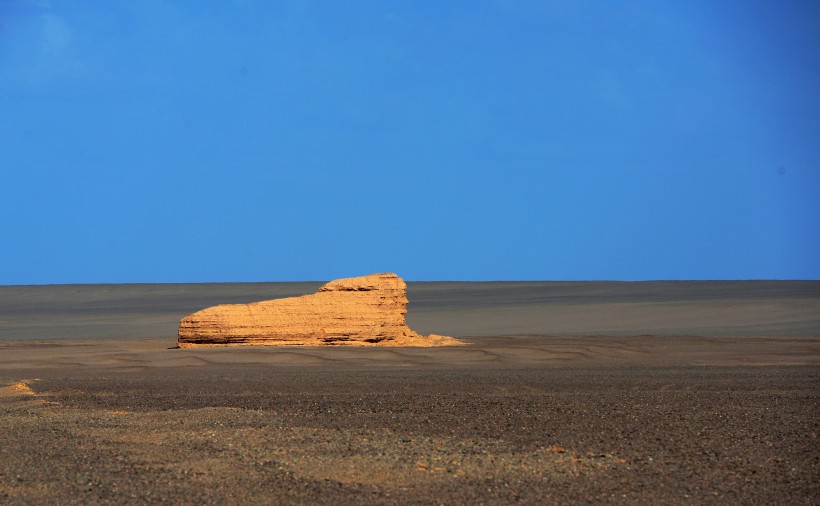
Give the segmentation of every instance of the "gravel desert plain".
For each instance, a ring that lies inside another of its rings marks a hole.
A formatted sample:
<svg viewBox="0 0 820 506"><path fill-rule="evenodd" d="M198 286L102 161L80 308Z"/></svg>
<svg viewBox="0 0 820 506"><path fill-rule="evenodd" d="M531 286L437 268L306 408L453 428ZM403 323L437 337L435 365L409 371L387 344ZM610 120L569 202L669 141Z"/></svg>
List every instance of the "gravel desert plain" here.
<svg viewBox="0 0 820 506"><path fill-rule="evenodd" d="M459 337L467 346L431 348L282 347L176 348L179 318L208 306L314 293L321 283L271 283L0 286L0 504L558 504L597 503L656 504L819 504L820 492L820 281L682 281L668 282L409 282L407 323L414 331Z"/></svg>

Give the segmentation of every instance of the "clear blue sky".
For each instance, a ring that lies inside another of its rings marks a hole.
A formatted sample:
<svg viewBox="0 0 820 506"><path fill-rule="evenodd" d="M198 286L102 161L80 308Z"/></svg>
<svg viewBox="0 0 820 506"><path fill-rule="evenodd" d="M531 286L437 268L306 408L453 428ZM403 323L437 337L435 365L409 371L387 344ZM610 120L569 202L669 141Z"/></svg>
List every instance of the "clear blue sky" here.
<svg viewBox="0 0 820 506"><path fill-rule="evenodd" d="M0 0L0 284L318 280L391 270L410 280L820 279L820 3L813 1L423 1L156 1Z"/></svg>

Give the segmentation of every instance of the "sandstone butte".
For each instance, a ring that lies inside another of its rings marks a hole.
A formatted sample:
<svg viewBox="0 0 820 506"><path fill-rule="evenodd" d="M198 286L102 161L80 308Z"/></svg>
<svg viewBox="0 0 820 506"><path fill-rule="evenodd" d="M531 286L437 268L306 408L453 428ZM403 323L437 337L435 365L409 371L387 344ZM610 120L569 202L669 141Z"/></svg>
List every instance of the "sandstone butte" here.
<svg viewBox="0 0 820 506"><path fill-rule="evenodd" d="M263 345L308 345L405 346L449 346L465 344L453 338L434 334L425 337L411 330L405 322L407 299L405 282L395 274L385 273L335 280L323 285L315 294L243 304L224 304L203 309L182 318L178 333L178 346L182 348L213 346Z"/></svg>

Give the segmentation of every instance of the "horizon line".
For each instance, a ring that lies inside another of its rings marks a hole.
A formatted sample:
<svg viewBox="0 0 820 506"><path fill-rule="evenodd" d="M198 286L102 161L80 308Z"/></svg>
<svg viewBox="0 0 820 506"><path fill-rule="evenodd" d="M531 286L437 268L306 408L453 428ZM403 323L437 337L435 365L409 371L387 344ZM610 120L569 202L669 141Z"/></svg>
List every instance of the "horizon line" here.
<svg viewBox="0 0 820 506"><path fill-rule="evenodd" d="M627 279L496 279L476 280L442 279L419 279L413 280L402 278L407 283L652 283L721 282L820 282L820 279L794 278L689 278ZM10 284L0 283L0 288L7 287L46 287L69 286L120 285L175 285L218 284L256 284L279 283L326 283L340 278L335 278L327 280L305 280L273 281L269 280L257 281L186 281L128 282L88 282L26 283Z"/></svg>

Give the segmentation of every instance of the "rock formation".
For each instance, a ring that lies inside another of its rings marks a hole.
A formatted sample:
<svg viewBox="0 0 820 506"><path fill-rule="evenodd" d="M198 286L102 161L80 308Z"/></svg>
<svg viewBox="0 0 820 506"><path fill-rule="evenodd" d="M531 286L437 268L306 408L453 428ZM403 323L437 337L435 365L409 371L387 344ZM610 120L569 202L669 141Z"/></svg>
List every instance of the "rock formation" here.
<svg viewBox="0 0 820 506"><path fill-rule="evenodd" d="M335 280L323 285L316 294L243 304L226 304L207 308L184 317L181 321L178 333L178 346L183 347L222 345L369 345L392 346L443 346L464 344L456 339L433 334L424 337L409 329L405 321L407 299L405 282L394 274L387 273Z"/></svg>

